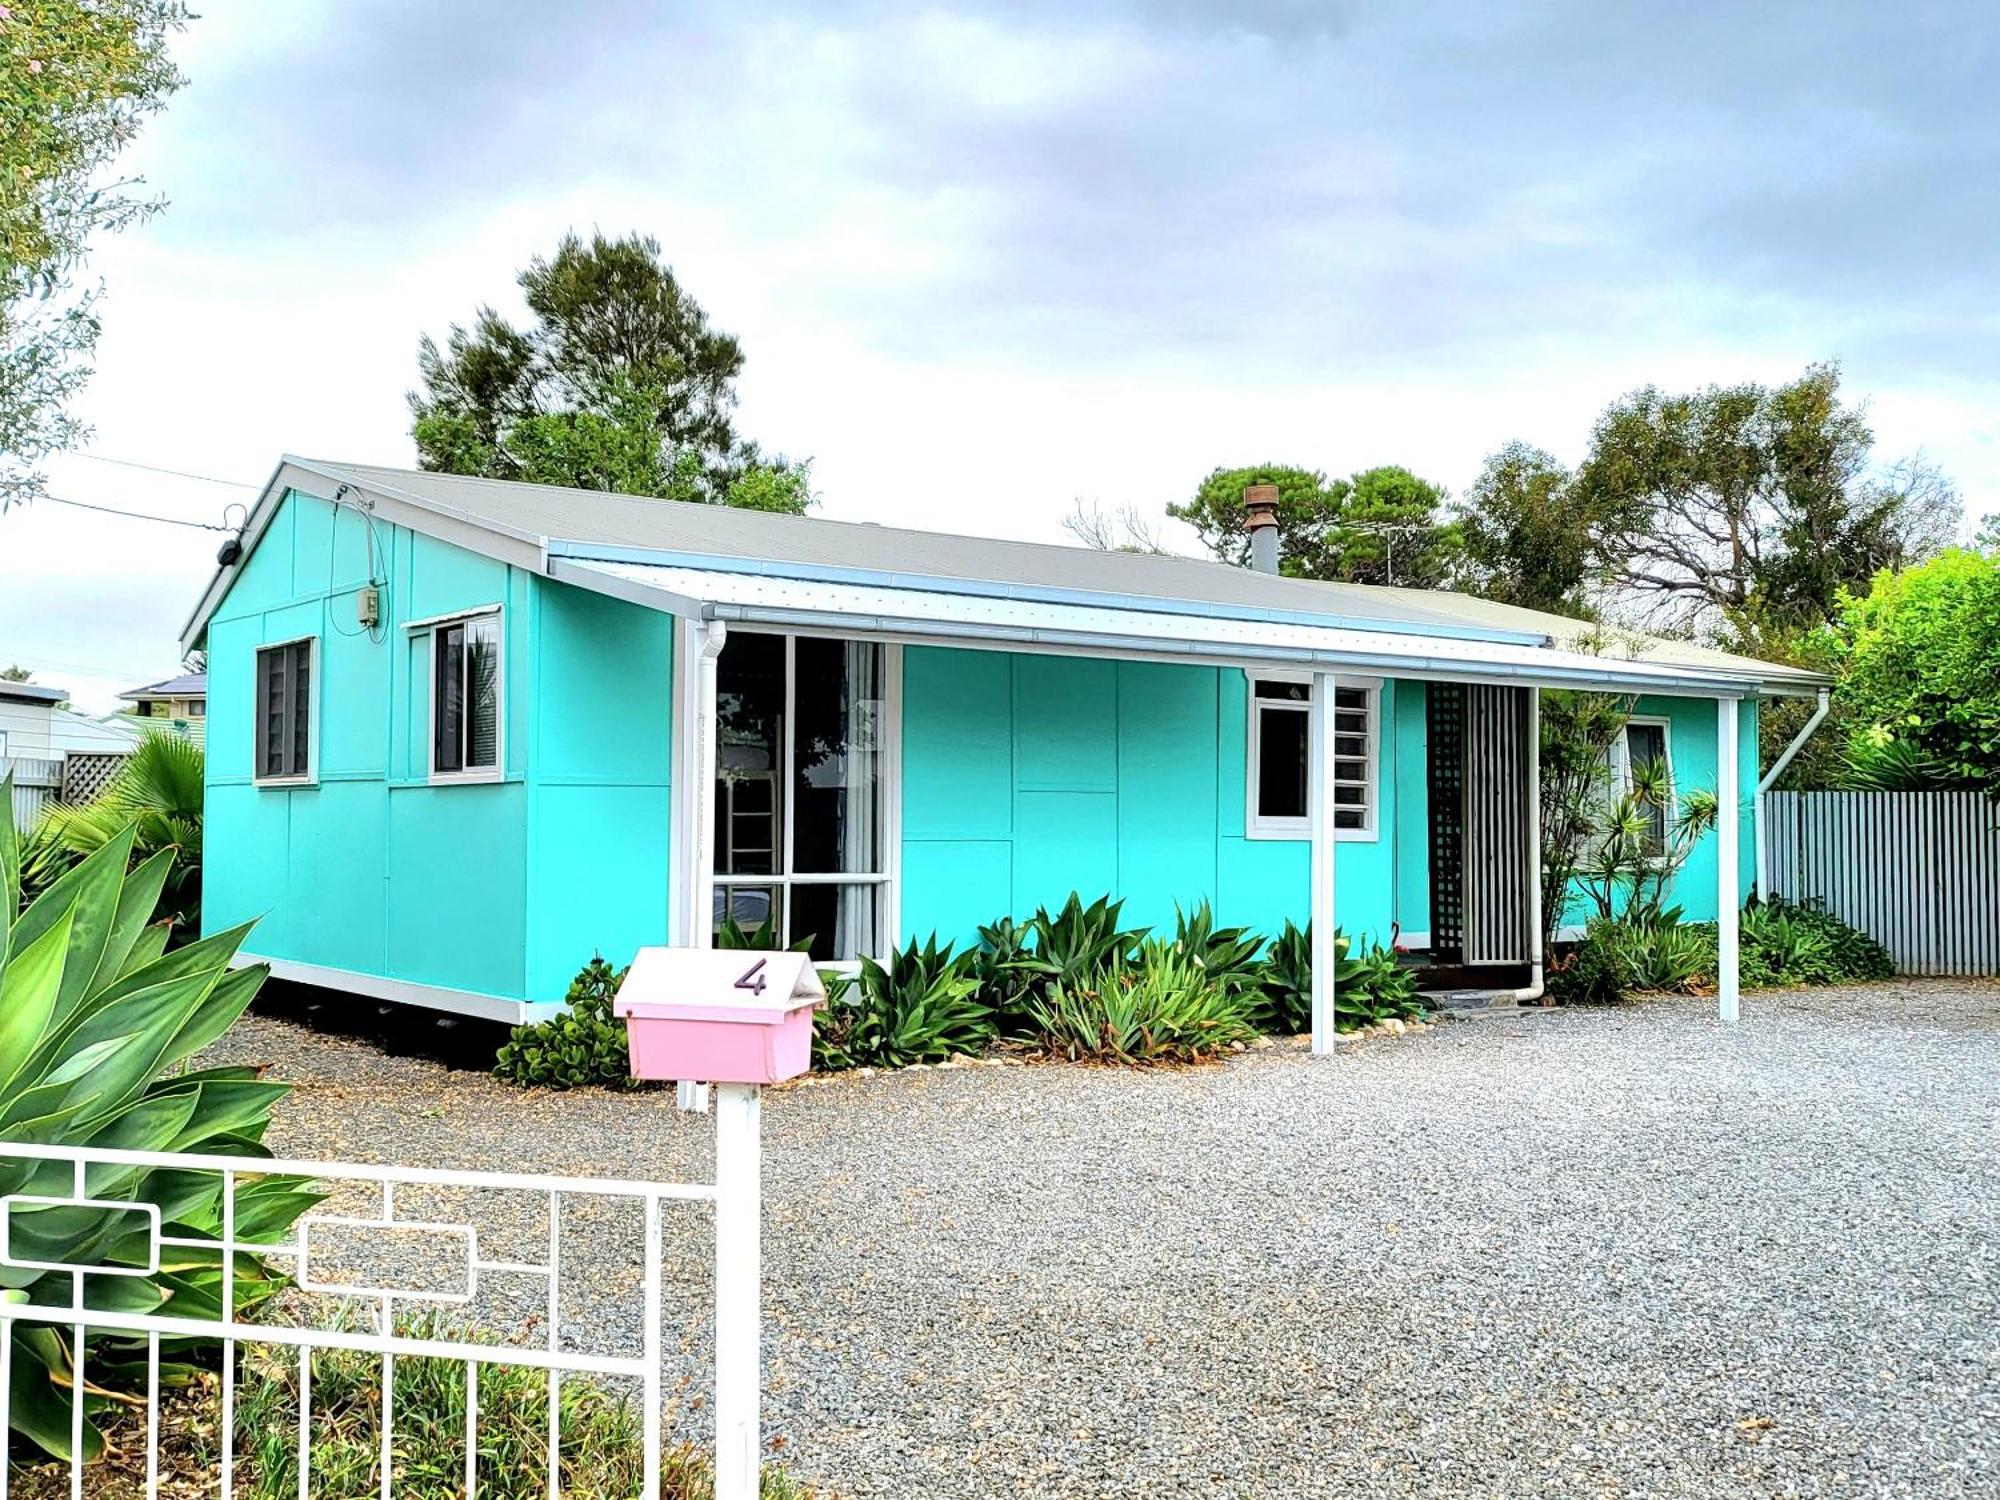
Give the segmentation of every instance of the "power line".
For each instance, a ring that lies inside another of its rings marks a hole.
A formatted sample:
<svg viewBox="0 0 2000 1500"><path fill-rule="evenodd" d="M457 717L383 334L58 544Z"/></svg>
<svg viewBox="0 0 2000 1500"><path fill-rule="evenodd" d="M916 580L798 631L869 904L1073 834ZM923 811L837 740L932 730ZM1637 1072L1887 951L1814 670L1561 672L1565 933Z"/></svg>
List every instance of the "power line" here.
<svg viewBox="0 0 2000 1500"><path fill-rule="evenodd" d="M123 509L71 499L50 494L42 494L35 498L80 509L132 519L233 534L238 528L228 525L203 522Z"/></svg>
<svg viewBox="0 0 2000 1500"><path fill-rule="evenodd" d="M211 476L98 454L83 452L78 452L68 455L97 462L180 478L188 479L242 489L256 489L261 487L247 482L229 480Z"/></svg>

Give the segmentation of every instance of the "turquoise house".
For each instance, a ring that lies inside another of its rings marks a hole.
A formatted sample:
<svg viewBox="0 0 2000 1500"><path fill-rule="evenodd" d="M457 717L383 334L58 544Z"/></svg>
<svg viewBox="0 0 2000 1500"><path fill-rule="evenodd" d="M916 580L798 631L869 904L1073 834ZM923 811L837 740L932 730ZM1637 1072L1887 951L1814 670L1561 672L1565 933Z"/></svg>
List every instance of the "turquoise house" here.
<svg viewBox="0 0 2000 1500"><path fill-rule="evenodd" d="M1314 919L1329 1006L1333 925L1394 944L1469 982L1531 990L1541 981L1534 786L1539 690L1588 686L1637 696L1627 758L1666 757L1680 788L1713 787L1736 811L1681 871L1675 896L1692 916L1733 918L1754 851L1757 701L1820 689L1814 675L1681 643L1651 640L1615 657L1581 649L1576 622L1457 595L1287 579L1259 536L1261 567L971 538L289 457L280 464L187 625L182 645L207 648L209 699L205 927L258 920L248 946L282 977L371 997L512 1021L547 1012L593 952L623 964L641 945L708 943L720 921L773 922L828 963L879 953L916 934L970 942L979 924L1081 894L1115 893L1138 922L1171 923L1175 907L1207 898L1221 920L1266 929Z"/></svg>

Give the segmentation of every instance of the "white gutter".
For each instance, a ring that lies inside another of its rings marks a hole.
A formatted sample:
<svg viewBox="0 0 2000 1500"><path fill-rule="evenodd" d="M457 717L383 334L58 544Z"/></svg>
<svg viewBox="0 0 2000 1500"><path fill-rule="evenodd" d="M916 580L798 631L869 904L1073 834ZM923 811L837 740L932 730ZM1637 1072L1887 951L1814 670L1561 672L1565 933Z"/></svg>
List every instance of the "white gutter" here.
<svg viewBox="0 0 2000 1500"><path fill-rule="evenodd" d="M1760 900L1768 899L1770 872L1765 830L1765 796L1830 712L1830 689L1822 688L1818 691L1816 708L1805 724L1768 771L1758 782L1753 799L1753 833L1756 845L1757 891Z"/></svg>

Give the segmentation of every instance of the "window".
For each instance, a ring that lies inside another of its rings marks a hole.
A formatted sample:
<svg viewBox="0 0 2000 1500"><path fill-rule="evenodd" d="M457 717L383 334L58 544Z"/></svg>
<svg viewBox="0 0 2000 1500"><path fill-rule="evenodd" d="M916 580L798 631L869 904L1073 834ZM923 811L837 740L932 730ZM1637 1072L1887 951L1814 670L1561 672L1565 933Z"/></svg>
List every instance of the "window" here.
<svg viewBox="0 0 2000 1500"><path fill-rule="evenodd" d="M432 625L431 776L435 779L497 780L501 769L501 615L494 611Z"/></svg>
<svg viewBox="0 0 2000 1500"><path fill-rule="evenodd" d="M192 719L205 717L205 699L192 699L186 703L186 717Z"/></svg>
<svg viewBox="0 0 2000 1500"><path fill-rule="evenodd" d="M1657 858L1665 855L1675 799L1668 721L1661 718L1630 718L1612 748L1612 768L1615 790L1621 794L1631 792L1637 784L1654 785L1658 795L1645 803L1650 825L1645 841L1646 853Z"/></svg>
<svg viewBox="0 0 2000 1500"><path fill-rule="evenodd" d="M312 774L312 734L315 639L305 638L258 648L255 658L255 781L270 784L295 784L309 781Z"/></svg>
<svg viewBox="0 0 2000 1500"><path fill-rule="evenodd" d="M838 961L881 952L888 882L886 759L888 731L884 649L872 642L732 632L717 664L718 762L715 789L715 925L729 917L746 930L774 922L784 945L810 938L810 953L820 961Z"/></svg>
<svg viewBox="0 0 2000 1500"><path fill-rule="evenodd" d="M1247 832L1253 838L1305 838L1311 835L1309 768L1312 698L1310 678L1252 677L1249 716L1249 798ZM1328 746L1332 783L1334 836L1351 839L1372 837L1375 826L1375 749L1378 688L1371 685L1336 683Z"/></svg>

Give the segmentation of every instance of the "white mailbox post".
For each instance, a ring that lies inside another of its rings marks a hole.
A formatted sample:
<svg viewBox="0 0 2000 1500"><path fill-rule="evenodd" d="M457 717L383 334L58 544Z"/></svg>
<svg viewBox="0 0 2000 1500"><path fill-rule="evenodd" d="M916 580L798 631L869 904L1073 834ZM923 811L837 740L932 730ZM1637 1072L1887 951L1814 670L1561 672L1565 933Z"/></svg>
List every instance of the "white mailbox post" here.
<svg viewBox="0 0 2000 1500"><path fill-rule="evenodd" d="M825 1001L825 991L810 958L802 953L649 947L638 953L614 1001L614 1013L626 1020L633 1073L638 1078L717 1085L715 1172L715 1354L716 1500L757 1500L760 1483L760 1226L761 1212L760 1087L808 1071L813 1009Z"/></svg>

